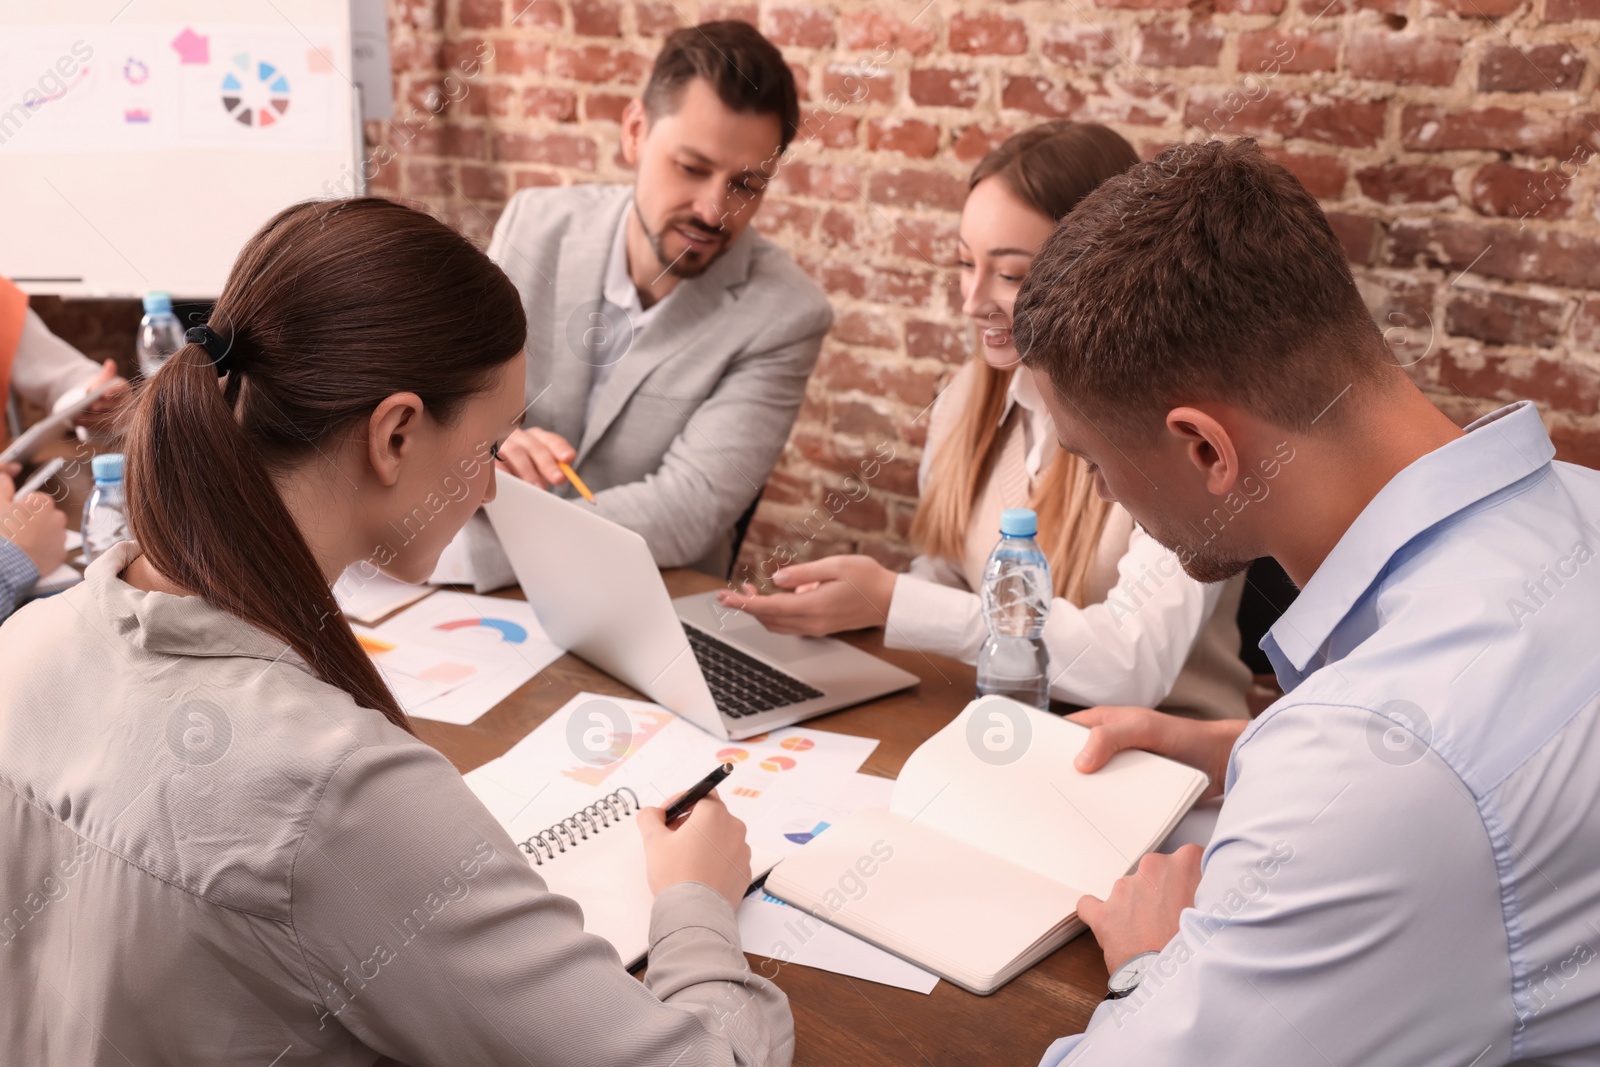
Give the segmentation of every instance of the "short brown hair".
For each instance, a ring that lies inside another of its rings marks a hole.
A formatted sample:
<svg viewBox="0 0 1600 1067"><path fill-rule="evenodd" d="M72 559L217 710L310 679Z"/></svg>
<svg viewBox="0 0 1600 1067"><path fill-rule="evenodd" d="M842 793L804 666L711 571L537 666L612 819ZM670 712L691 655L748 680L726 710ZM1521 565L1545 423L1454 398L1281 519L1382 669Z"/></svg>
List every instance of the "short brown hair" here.
<svg viewBox="0 0 1600 1067"><path fill-rule="evenodd" d="M676 111L686 85L696 77L706 79L724 105L737 112L777 115L782 125L780 152L787 149L795 134L799 119L798 95L792 73L778 48L747 22L722 19L676 30L665 39L642 95L646 112L652 119Z"/></svg>
<svg viewBox="0 0 1600 1067"><path fill-rule="evenodd" d="M1033 263L1016 301L1012 327L1023 363L1046 372L1058 393L1127 428L1183 402L1205 399L1232 402L1286 428L1306 432L1349 386L1378 379L1394 364L1351 276L1343 251L1318 203L1285 168L1267 159L1252 139L1179 145L1099 186L1058 225Z"/></svg>

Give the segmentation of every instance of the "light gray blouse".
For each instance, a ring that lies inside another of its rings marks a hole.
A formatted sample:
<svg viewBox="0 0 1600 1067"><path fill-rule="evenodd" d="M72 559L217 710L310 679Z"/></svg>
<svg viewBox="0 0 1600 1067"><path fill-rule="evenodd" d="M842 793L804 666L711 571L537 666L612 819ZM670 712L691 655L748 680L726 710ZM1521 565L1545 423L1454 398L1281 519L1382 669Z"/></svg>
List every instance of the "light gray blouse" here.
<svg viewBox="0 0 1600 1067"><path fill-rule="evenodd" d="M582 932L579 906L551 892L444 756L313 676L285 644L200 599L141 591L117 577L139 549L125 541L91 564L83 585L23 608L0 629L0 1063L62 1065L149 1063L370 1064L382 1054L410 1064L674 1065L790 1063L794 1031L785 995L747 967L727 901L697 882L673 886L654 902L648 977L642 984L626 974L610 944Z"/></svg>

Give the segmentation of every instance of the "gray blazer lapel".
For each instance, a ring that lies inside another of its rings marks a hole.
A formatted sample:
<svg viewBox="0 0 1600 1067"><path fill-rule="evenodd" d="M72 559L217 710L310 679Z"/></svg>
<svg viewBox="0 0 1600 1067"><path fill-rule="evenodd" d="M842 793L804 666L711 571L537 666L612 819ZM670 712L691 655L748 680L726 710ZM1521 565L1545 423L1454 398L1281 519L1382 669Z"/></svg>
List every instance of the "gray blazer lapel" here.
<svg viewBox="0 0 1600 1067"><path fill-rule="evenodd" d="M752 245L748 231L700 277L681 281L655 319L636 338L606 380L578 449L577 463L581 463L589 449L600 439L650 372L715 327L721 311L737 298L733 290L748 280Z"/></svg>
<svg viewBox="0 0 1600 1067"><path fill-rule="evenodd" d="M573 220L561 241L551 322L530 323L530 332L543 338L543 352L529 352L528 387L527 396L531 410L523 423L554 431L569 441L577 441L581 433L594 369L569 340L575 331L580 336L586 325L581 312L583 305L601 300L606 264L616 226L624 222L622 211L628 200L628 187L620 187L621 194L605 216L588 221Z"/></svg>

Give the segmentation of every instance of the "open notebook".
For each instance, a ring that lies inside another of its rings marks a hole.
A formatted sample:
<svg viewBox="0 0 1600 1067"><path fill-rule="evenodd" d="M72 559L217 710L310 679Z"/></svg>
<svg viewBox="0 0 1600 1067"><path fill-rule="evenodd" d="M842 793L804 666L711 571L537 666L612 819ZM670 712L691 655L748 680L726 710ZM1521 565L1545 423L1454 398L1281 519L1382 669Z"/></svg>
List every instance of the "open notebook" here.
<svg viewBox="0 0 1600 1067"><path fill-rule="evenodd" d="M731 812L746 823L753 877L762 877L779 859L866 802L848 782L878 742L796 725L736 743L712 736L655 704L581 692L502 756L466 774L465 781L521 849L550 890L576 900L582 906L585 930L608 940L629 967L646 956L653 897L648 885L643 844L635 816L641 805L659 805L721 761L735 763L735 770L717 791ZM589 735L604 722L601 748L589 748Z"/></svg>
<svg viewBox="0 0 1600 1067"><path fill-rule="evenodd" d="M859 810L777 865L766 883L767 892L980 995L991 993L1084 929L1075 907L1085 892L1102 897L1172 830L1209 783L1206 774L1147 752L1122 752L1096 774L1080 774L1071 764L1089 732L1085 728L1003 698L980 698L911 755L896 782L889 809Z"/></svg>
<svg viewBox="0 0 1600 1067"><path fill-rule="evenodd" d="M642 838L634 816L643 804L631 788L624 785L557 823L517 842L551 891L579 901L584 911L584 930L607 939L617 950L624 965L631 968L646 956L649 946L648 931L654 897L648 885Z"/></svg>

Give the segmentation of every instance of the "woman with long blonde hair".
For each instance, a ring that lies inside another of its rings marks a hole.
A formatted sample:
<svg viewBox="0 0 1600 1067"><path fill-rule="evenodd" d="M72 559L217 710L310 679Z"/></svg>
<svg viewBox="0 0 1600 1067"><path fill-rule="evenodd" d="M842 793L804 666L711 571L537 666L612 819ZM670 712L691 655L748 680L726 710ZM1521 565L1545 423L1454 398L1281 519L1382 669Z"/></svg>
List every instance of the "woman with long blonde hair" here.
<svg viewBox="0 0 1600 1067"><path fill-rule="evenodd" d="M1050 696L1065 703L1159 706L1208 718L1244 717L1250 673L1240 659L1236 616L1242 580L1203 586L1184 575L1175 556L1146 535L1120 506L1102 499L1083 461L1059 449L1051 420L1029 372L1020 368L1011 332L1011 308L1029 264L1058 221L1100 183L1135 164L1139 157L1121 136L1101 125L1054 120L1016 134L982 158L971 175L959 233L963 312L979 326L979 353L963 366L933 408L919 479L922 494L910 533L921 554L902 575L863 555L840 556L783 567L771 577L782 592L761 596L751 584L721 594L724 605L745 609L777 633L822 634L884 624L886 643L974 662L987 631L978 597L984 565L999 535L999 514L1006 507L1032 507L1038 514L1039 541L1048 558L1055 596L1045 633L1051 666Z"/></svg>

